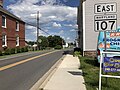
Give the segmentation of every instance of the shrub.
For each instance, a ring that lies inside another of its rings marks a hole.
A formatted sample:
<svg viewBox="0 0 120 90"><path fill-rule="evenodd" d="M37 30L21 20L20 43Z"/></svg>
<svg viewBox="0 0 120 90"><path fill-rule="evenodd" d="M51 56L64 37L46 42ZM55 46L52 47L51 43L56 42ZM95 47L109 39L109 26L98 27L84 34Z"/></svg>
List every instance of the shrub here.
<svg viewBox="0 0 120 90"><path fill-rule="evenodd" d="M41 47L41 50L45 50L46 48L45 47Z"/></svg>
<svg viewBox="0 0 120 90"><path fill-rule="evenodd" d="M50 47L46 47L46 50L50 50L52 48Z"/></svg>
<svg viewBox="0 0 120 90"><path fill-rule="evenodd" d="M11 50L11 54L15 54L15 48L12 48Z"/></svg>
<svg viewBox="0 0 120 90"><path fill-rule="evenodd" d="M3 55L1 49L0 52L0 56L2 56Z"/></svg>
<svg viewBox="0 0 120 90"><path fill-rule="evenodd" d="M9 48L5 50L4 53L6 55L10 55L11 54L11 50Z"/></svg>
<svg viewBox="0 0 120 90"><path fill-rule="evenodd" d="M4 52L8 47L6 46L4 46L3 48Z"/></svg>
<svg viewBox="0 0 120 90"><path fill-rule="evenodd" d="M53 48L57 49L62 49L62 46L58 45Z"/></svg>
<svg viewBox="0 0 120 90"><path fill-rule="evenodd" d="M24 47L24 52L28 52L28 47Z"/></svg>
<svg viewBox="0 0 120 90"><path fill-rule="evenodd" d="M80 56L81 54L81 52L79 51L75 51L73 56Z"/></svg>
<svg viewBox="0 0 120 90"><path fill-rule="evenodd" d="M21 53L21 51L20 47L17 47L16 50L17 53Z"/></svg>
<svg viewBox="0 0 120 90"><path fill-rule="evenodd" d="M21 48L21 52L25 52L25 49L23 48Z"/></svg>

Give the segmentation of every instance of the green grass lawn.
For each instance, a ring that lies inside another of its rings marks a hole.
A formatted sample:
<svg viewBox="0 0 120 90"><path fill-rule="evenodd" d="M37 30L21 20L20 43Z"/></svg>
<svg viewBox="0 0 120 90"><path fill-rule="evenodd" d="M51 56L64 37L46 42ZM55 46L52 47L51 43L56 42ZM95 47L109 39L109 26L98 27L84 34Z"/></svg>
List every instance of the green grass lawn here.
<svg viewBox="0 0 120 90"><path fill-rule="evenodd" d="M87 90L97 90L99 83L99 64L97 64L97 61L92 58L82 57L80 57L80 62L81 64L80 69L84 70L83 71L83 75L85 80L85 83ZM120 90L120 79L108 78L107 79L107 85L106 82L106 78L102 78L102 90ZM109 73L107 74L114 75L119 75L120 77L120 72L118 73Z"/></svg>

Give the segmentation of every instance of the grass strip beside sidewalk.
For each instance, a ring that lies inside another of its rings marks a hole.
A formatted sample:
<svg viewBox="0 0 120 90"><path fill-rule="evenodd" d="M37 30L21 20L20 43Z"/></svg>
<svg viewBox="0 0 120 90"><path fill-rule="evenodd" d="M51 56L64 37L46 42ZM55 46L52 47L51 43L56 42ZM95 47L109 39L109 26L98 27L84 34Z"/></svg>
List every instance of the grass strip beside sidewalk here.
<svg viewBox="0 0 120 90"><path fill-rule="evenodd" d="M97 90L99 83L99 65L95 59L86 57L78 57L80 58L80 62L81 64L80 69L82 69L84 78L85 79L85 83L87 90ZM102 78L102 90L120 90L120 79L110 78L108 78L107 83L106 85L106 79L104 78ZM109 73L107 74L114 75L119 75L120 77L120 72L116 73Z"/></svg>

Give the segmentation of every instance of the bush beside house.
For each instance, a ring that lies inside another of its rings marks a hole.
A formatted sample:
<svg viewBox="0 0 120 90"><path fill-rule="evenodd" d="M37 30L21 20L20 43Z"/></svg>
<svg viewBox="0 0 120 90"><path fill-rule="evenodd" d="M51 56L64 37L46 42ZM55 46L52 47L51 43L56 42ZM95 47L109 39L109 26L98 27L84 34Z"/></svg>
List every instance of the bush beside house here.
<svg viewBox="0 0 120 90"><path fill-rule="evenodd" d="M24 47L20 48L21 47L17 47L15 48L7 48L3 51L0 50L0 56L7 55L16 54L17 53L28 52L28 47Z"/></svg>

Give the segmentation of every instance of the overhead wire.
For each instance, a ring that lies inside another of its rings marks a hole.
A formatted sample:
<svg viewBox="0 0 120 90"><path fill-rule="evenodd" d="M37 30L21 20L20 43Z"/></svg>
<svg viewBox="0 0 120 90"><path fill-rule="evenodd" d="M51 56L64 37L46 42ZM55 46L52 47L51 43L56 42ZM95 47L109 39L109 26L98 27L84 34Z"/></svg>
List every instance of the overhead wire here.
<svg viewBox="0 0 120 90"><path fill-rule="evenodd" d="M50 35L50 34L39 27L37 28L39 29L45 33L49 35ZM38 26L25 22L26 25L30 25L31 26L36 27Z"/></svg>

